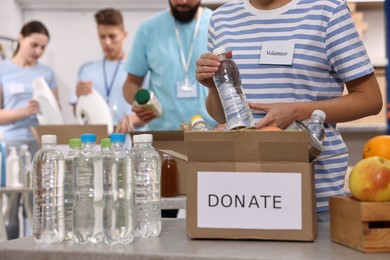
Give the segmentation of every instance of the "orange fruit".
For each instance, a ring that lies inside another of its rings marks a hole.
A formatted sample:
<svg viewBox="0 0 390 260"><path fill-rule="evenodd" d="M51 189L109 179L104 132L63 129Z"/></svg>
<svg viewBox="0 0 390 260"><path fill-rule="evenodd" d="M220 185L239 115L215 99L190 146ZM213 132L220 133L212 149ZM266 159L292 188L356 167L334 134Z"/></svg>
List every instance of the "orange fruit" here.
<svg viewBox="0 0 390 260"><path fill-rule="evenodd" d="M378 156L385 159L390 160L390 135L381 135L370 138L365 144L362 153L362 158L366 158L376 156Z"/></svg>
<svg viewBox="0 0 390 260"><path fill-rule="evenodd" d="M266 126L261 128L258 130L265 131L281 131L282 129L278 127L274 126Z"/></svg>

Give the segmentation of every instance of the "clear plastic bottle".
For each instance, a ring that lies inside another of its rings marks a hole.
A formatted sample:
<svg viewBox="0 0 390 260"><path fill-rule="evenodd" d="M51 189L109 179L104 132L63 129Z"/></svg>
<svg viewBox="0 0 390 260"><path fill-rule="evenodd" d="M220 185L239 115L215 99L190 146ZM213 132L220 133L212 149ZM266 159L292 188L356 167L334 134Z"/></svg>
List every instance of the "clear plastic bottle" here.
<svg viewBox="0 0 390 260"><path fill-rule="evenodd" d="M3 132L0 132L0 180L1 178L0 185L1 187L5 187L6 185L6 147L5 145Z"/></svg>
<svg viewBox="0 0 390 260"><path fill-rule="evenodd" d="M172 155L167 154L163 154L162 172L161 179L161 193L162 197L174 197L178 195L177 184L177 169L176 162Z"/></svg>
<svg viewBox="0 0 390 260"><path fill-rule="evenodd" d="M111 142L110 138L102 138L101 141L100 146L101 150L99 151L101 151L101 155L102 157L106 154L111 154Z"/></svg>
<svg viewBox="0 0 390 260"><path fill-rule="evenodd" d="M110 135L111 145L111 152L102 155L104 167L104 178L104 224L104 239L105 243L110 245L125 244L129 244L133 241L134 235L133 206L133 183L131 174L129 152L125 147L125 134L115 133Z"/></svg>
<svg viewBox="0 0 390 260"><path fill-rule="evenodd" d="M20 147L19 158L19 168L20 172L19 176L20 180L24 187L32 187L31 182L31 172L32 158L31 154L28 149L28 145L23 143Z"/></svg>
<svg viewBox="0 0 390 260"><path fill-rule="evenodd" d="M162 108L161 104L152 91L150 91L146 89L139 89L136 93L134 98L138 106L142 107L147 110L149 110L156 113L158 118L162 113Z"/></svg>
<svg viewBox="0 0 390 260"><path fill-rule="evenodd" d="M54 135L43 135L41 138L42 147L35 155L33 159L33 165L32 169L33 173L33 192L34 196L33 209L33 234L35 242L47 244L57 243L63 241L65 232L64 225L64 199L63 195L64 185L64 166L65 166L63 154L56 148L57 137Z"/></svg>
<svg viewBox="0 0 390 260"><path fill-rule="evenodd" d="M230 130L242 128L248 128L253 126L253 116L242 88L241 80L238 68L234 60L227 58L225 48L221 47L214 50L214 54L218 55L221 59L221 64L218 70L213 77L223 107L228 129Z"/></svg>
<svg viewBox="0 0 390 260"><path fill-rule="evenodd" d="M303 121L303 124L309 129L312 134L313 138L314 137L322 144L326 136L326 132L325 130L324 123L326 116L326 114L321 110L314 110L312 113L311 117Z"/></svg>
<svg viewBox="0 0 390 260"><path fill-rule="evenodd" d="M20 179L19 174L20 174L19 161L19 157L17 153L16 148L15 146L10 146L9 148L10 152L6 159L6 174L7 172L6 179L6 186L11 188L22 187L22 183L20 183Z"/></svg>
<svg viewBox="0 0 390 260"><path fill-rule="evenodd" d="M103 238L103 174L101 153L95 148L96 140L96 135L87 133L81 135L81 150L77 159L78 166L74 176L74 207L73 240L79 243L89 243L96 244L101 242Z"/></svg>
<svg viewBox="0 0 390 260"><path fill-rule="evenodd" d="M191 118L191 131L213 131L216 129L206 123L205 122L202 116L198 115L196 115Z"/></svg>
<svg viewBox="0 0 390 260"><path fill-rule="evenodd" d="M80 138L73 138L69 140L68 144L69 146L69 150L65 158L65 166L64 189L64 196L65 218L65 240L73 240L73 215L74 193L74 176L77 166L78 168L77 162L77 158L81 150L81 142Z"/></svg>
<svg viewBox="0 0 390 260"><path fill-rule="evenodd" d="M134 141L137 142L135 151L131 155L131 167L134 178L135 222L135 235L145 238L159 236L161 229L160 180L161 176L161 159L159 154L152 145L153 137L151 134L142 134Z"/></svg>

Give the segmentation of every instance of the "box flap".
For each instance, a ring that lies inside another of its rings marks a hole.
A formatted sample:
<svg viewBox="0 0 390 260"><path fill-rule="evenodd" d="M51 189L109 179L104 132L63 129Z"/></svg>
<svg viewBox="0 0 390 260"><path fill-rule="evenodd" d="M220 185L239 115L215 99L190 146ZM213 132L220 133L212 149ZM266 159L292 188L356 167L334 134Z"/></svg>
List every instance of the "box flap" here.
<svg viewBox="0 0 390 260"><path fill-rule="evenodd" d="M188 157L187 156L182 154L175 151L163 149L157 149L164 154L168 154L173 156L174 158L179 159L183 161L188 161Z"/></svg>
<svg viewBox="0 0 390 260"><path fill-rule="evenodd" d="M109 136L107 128L107 125L79 125L67 124L65 125L43 125L35 127L31 127L31 129L37 142L40 147L41 145L41 136L47 134L52 134L57 136L57 144L68 144L70 138L79 138L81 134L87 133L91 133L96 134L96 139L97 143L100 143L100 140Z"/></svg>
<svg viewBox="0 0 390 260"><path fill-rule="evenodd" d="M130 132L130 134L131 136L141 134L152 134L153 136L153 141L183 141L184 139L183 131L179 130L175 131L134 131Z"/></svg>
<svg viewBox="0 0 390 260"><path fill-rule="evenodd" d="M172 150L178 152L182 154L186 154L186 151L184 143L184 136L183 131L179 130L175 131L134 131L130 132L130 136L132 136L140 134L152 134L153 136L153 145L156 149L160 149Z"/></svg>
<svg viewBox="0 0 390 260"><path fill-rule="evenodd" d="M238 162L278 161L301 162L309 162L308 140L308 136L306 132L294 131L227 131L223 132L219 131L211 132L193 132L189 131L184 133L184 138L188 159L189 161L202 162L215 162L219 161Z"/></svg>

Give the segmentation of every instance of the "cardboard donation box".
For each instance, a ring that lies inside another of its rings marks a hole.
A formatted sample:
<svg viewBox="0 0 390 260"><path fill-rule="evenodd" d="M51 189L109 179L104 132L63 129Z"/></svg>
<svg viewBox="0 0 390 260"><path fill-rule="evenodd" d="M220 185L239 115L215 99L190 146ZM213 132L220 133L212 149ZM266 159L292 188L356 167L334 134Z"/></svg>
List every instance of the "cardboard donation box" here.
<svg viewBox="0 0 390 260"><path fill-rule="evenodd" d="M99 143L102 138L110 137L109 136L107 128L107 125L74 125L68 124L70 125L43 125L36 127L32 127L31 129L33 133L38 144L40 145L42 135L52 134L57 136L57 144L62 144L67 145L70 138L79 138L81 134L86 133L92 133L96 135L96 142Z"/></svg>
<svg viewBox="0 0 390 260"><path fill-rule="evenodd" d="M390 202L365 202L359 201L347 196L336 196L330 198L329 204L330 208L330 237L332 241L358 250L364 252L390 252Z"/></svg>
<svg viewBox="0 0 390 260"><path fill-rule="evenodd" d="M31 127L31 129L37 142L40 148L41 144L41 136L46 134L57 135L57 147L65 156L69 150L69 139L74 138L79 138L81 134L88 133L92 133L96 135L96 143L100 144L101 139L104 138L109 137L107 125L74 125L68 124L70 125L43 125L36 127Z"/></svg>
<svg viewBox="0 0 390 260"><path fill-rule="evenodd" d="M140 134L144 134L148 133L153 135L153 146L160 151L161 160L163 154L162 150L169 150L184 155L186 154L186 150L184 142L184 138L183 131L135 131L130 133L131 136ZM176 160L177 172L178 194L182 195L186 194L187 174L187 163L182 160Z"/></svg>
<svg viewBox="0 0 390 260"><path fill-rule="evenodd" d="M192 238L284 240L307 241L314 241L317 233L316 219L313 165L309 162L308 145L308 137L305 132L291 131L229 131L225 132L185 132L184 137L188 156L187 203L187 235Z"/></svg>

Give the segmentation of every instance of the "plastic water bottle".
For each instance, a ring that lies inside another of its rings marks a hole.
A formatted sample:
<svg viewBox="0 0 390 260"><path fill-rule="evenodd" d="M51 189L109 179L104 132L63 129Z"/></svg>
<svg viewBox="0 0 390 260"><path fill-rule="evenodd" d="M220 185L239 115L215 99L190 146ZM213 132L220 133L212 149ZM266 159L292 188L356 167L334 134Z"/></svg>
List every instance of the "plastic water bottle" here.
<svg viewBox="0 0 390 260"><path fill-rule="evenodd" d="M134 235L133 206L133 192L134 192L130 166L129 152L125 147L125 134L115 133L110 136L111 144L111 154L102 155L104 167L104 220L103 224L104 228L104 239L105 243L110 245L123 244L129 244L133 241Z"/></svg>
<svg viewBox="0 0 390 260"><path fill-rule="evenodd" d="M191 131L213 131L216 129L211 126L205 123L205 122L202 116L198 115L196 115L191 118Z"/></svg>
<svg viewBox="0 0 390 260"><path fill-rule="evenodd" d="M1 187L5 187L6 185L6 147L5 145L3 132L0 132L0 180L1 178L0 185Z"/></svg>
<svg viewBox="0 0 390 260"><path fill-rule="evenodd" d="M242 128L248 128L253 126L253 116L242 88L241 80L238 68L235 62L231 59L227 59L225 48L221 47L214 50L214 54L218 55L221 59L221 65L213 78L223 107L228 129L230 130Z"/></svg>
<svg viewBox="0 0 390 260"><path fill-rule="evenodd" d="M64 189L64 196L65 218L65 240L69 240L73 239L73 215L74 193L74 176L77 166L78 168L77 162L77 158L81 150L81 142L80 138L73 138L68 141L69 149L68 153L65 158L65 166Z"/></svg>
<svg viewBox="0 0 390 260"><path fill-rule="evenodd" d="M20 183L20 179L19 174L20 174L19 161L19 157L17 153L16 148L15 146L9 146L10 152L6 159L6 174L7 172L6 179L6 186L11 188L22 187L22 183Z"/></svg>
<svg viewBox="0 0 390 260"><path fill-rule="evenodd" d="M41 137L42 147L35 155L33 159L33 190L34 194L33 213L33 234L35 242L47 244L57 243L63 241L64 237L64 199L63 195L64 185L64 156L56 147L57 137L54 135L44 135Z"/></svg>
<svg viewBox="0 0 390 260"><path fill-rule="evenodd" d="M109 154L110 156L111 152L111 142L110 138L102 138L101 141L100 145L101 151L100 149L101 153L102 159L105 154ZM103 169L104 171L104 166Z"/></svg>
<svg viewBox="0 0 390 260"><path fill-rule="evenodd" d="M79 243L91 243L96 244L101 242L103 238L103 177L101 153L95 148L96 140L96 134L81 134L81 150L76 160L78 165L75 172L74 179L74 213L73 232L73 240Z"/></svg>
<svg viewBox="0 0 390 260"><path fill-rule="evenodd" d="M321 110L314 110L312 113L311 117L303 121L303 124L307 126L307 127L315 138L322 144L323 140L325 139L326 135L324 124L325 118L326 118L326 114Z"/></svg>
<svg viewBox="0 0 390 260"><path fill-rule="evenodd" d="M28 145L23 143L20 147L19 157L19 161L20 175L19 174L20 181L23 185L25 187L31 187L31 178L31 170L32 158L31 154L28 149Z"/></svg>
<svg viewBox="0 0 390 260"><path fill-rule="evenodd" d="M152 145L153 137L151 134L141 134L136 140L138 146L131 156L131 167L135 185L134 189L135 211L135 235L145 238L159 236L161 229L160 181L161 175L161 159L158 153Z"/></svg>

